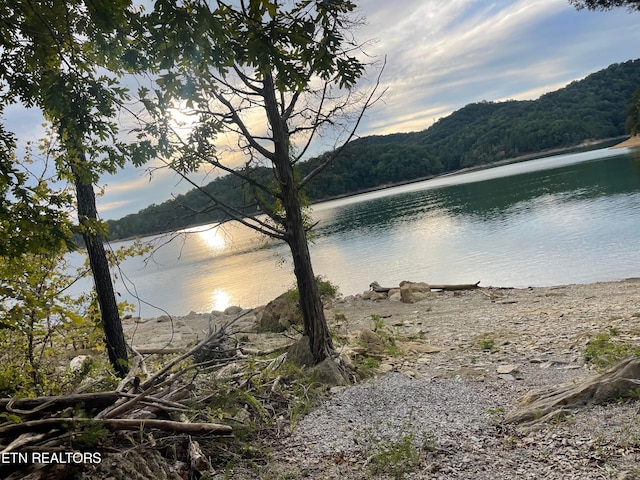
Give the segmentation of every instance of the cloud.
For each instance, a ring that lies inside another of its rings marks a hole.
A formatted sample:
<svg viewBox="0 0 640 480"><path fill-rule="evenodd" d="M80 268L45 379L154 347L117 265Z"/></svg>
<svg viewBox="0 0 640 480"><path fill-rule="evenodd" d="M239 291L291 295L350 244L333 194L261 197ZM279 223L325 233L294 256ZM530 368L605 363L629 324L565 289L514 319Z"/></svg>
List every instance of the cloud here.
<svg viewBox="0 0 640 480"><path fill-rule="evenodd" d="M358 133L364 135L416 131L427 128L435 121L472 102L533 99L610 65L638 57L637 46L640 42L640 15L621 8L605 12L576 11L564 0L504 0L497 2L474 0L360 0L358 13L368 22L353 34L361 41L369 41L365 51L380 61L386 56L386 65L381 86L388 88L386 95L364 118ZM156 171L150 183L144 169L128 167L117 175L101 179L109 186L99 205L105 216L116 218L139 210L152 203L159 203L191 187L171 172ZM18 115L10 108L4 112L5 125L23 137L36 140L42 119L38 112L28 111ZM232 134L220 139L218 145L239 164L244 159ZM202 171L194 177L199 184L209 182L215 174ZM325 144L317 142L312 155L332 146L331 135L327 135ZM377 73L374 66L362 83L364 87L370 86Z"/></svg>

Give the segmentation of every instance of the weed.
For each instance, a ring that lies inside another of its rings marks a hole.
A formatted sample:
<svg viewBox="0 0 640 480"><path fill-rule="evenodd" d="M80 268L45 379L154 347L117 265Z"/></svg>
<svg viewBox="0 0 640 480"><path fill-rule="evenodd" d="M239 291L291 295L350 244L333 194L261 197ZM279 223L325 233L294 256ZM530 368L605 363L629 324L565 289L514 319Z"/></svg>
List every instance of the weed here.
<svg viewBox="0 0 640 480"><path fill-rule="evenodd" d="M640 356L640 347L615 339L619 333L617 329L611 328L608 333L600 333L593 336L587 343L584 355L585 360L593 364L600 370L605 370L615 364L626 358Z"/></svg>
<svg viewBox="0 0 640 480"><path fill-rule="evenodd" d="M396 342L399 337L387 328L384 321L380 315L376 314L371 314L371 317L374 323L373 331L377 333L384 343L384 352L390 356L399 356L404 352L398 346Z"/></svg>
<svg viewBox="0 0 640 480"><path fill-rule="evenodd" d="M485 333L479 337L478 341L480 349L486 351L490 351L494 349L496 342L494 334L490 333Z"/></svg>
<svg viewBox="0 0 640 480"><path fill-rule="evenodd" d="M435 440L430 434L423 434L418 436L413 426L409 423L404 423L400 429L398 435L392 438L379 433L379 425L374 428L367 428L362 434L356 432L355 441L363 443L365 447L364 452L369 460L368 465L371 474L376 476L387 475L397 480L404 478L406 474L416 471L424 459L426 454L434 452L437 447Z"/></svg>
<svg viewBox="0 0 640 480"><path fill-rule="evenodd" d="M384 321L380 315L376 314L371 314L371 318L374 324L373 332L378 332L382 330L385 326L385 325Z"/></svg>
<svg viewBox="0 0 640 480"><path fill-rule="evenodd" d="M339 290L338 286L332 283L331 281L322 279L322 276L316 276L316 281L318 286L318 290L321 297L326 298L336 298L339 294ZM293 287L288 290L285 294L285 298L287 303L291 304L299 302L299 293L297 288Z"/></svg>

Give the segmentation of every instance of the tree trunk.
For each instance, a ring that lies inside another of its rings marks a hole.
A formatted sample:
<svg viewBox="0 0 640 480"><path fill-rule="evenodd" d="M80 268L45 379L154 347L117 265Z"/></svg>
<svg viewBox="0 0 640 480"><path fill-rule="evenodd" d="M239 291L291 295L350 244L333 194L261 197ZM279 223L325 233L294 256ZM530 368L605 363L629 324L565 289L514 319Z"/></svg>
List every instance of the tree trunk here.
<svg viewBox="0 0 640 480"><path fill-rule="evenodd" d="M312 355L318 364L335 352L326 320L322 301L312 266L298 189L290 157L289 135L286 122L279 113L275 87L270 73L265 73L264 90L265 109L273 133L274 153L271 159L274 165L276 178L280 186L280 196L285 212L285 239L291 250L299 295L299 299L304 328L304 335L308 336Z"/></svg>
<svg viewBox="0 0 640 480"><path fill-rule="evenodd" d="M286 213L286 238L292 254L299 295L300 307L303 319L304 333L309 338L310 350L317 364L332 355L334 349L326 320L322 301L312 266L304 224L297 195L291 194L291 198L287 200L285 207Z"/></svg>
<svg viewBox="0 0 640 480"><path fill-rule="evenodd" d="M73 166L72 170L74 178L76 191L79 222L82 228L82 235L86 246L100 310L109 360L114 370L120 377L124 377L128 372L128 357L125 339L114 291L108 262L103 244L104 238L97 230L97 211L93 184L83 181L83 173L78 166ZM84 153L80 153L80 159L84 162Z"/></svg>

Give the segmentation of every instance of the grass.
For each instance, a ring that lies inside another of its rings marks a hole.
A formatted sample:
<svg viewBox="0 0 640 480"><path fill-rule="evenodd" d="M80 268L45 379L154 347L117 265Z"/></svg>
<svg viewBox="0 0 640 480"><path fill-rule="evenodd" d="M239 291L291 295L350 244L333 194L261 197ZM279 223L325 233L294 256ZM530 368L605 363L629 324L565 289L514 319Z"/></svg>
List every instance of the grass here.
<svg viewBox="0 0 640 480"><path fill-rule="evenodd" d="M433 437L428 434L418 435L411 423L404 423L396 437L388 437L379 432L380 426L366 429L362 434L356 435L356 439L364 444L364 453L368 459L368 467L371 474L376 477L383 475L399 480L403 479L408 474L415 472L423 462L427 455L435 451L437 446Z"/></svg>
<svg viewBox="0 0 640 480"><path fill-rule="evenodd" d="M495 335L492 333L483 333L478 339L478 345L481 350L486 351L491 351L495 349L496 343Z"/></svg>
<svg viewBox="0 0 640 480"><path fill-rule="evenodd" d="M611 328L608 332L595 334L587 343L584 353L584 359L595 366L599 370L605 370L625 359L631 357L640 356L640 346L625 342L618 338L619 332L616 328Z"/></svg>

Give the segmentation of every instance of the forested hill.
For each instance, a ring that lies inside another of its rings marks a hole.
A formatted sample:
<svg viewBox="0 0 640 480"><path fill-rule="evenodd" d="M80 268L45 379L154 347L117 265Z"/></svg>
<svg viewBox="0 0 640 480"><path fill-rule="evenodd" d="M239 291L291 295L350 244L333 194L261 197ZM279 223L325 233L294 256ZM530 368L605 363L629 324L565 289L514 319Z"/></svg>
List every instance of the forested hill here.
<svg viewBox="0 0 640 480"><path fill-rule="evenodd" d="M546 94L533 101L485 102L470 104L435 123L428 129L418 132L365 137L351 142L336 160L307 186L306 193L310 200L315 201L386 185L408 181L550 149L575 146L586 141L616 137L626 134L625 124L633 95L640 85L640 59L615 64L557 91ZM220 220L215 209L206 210L209 203L207 196L195 190L164 203L148 207L137 213L109 223L110 239L147 235L203 223ZM248 204L247 192L239 178L229 175L212 181L204 189L225 203L240 206ZM324 159L323 155L298 165L302 175L316 167ZM254 171L253 175L268 175L270 170ZM255 213L254 208L245 213Z"/></svg>

